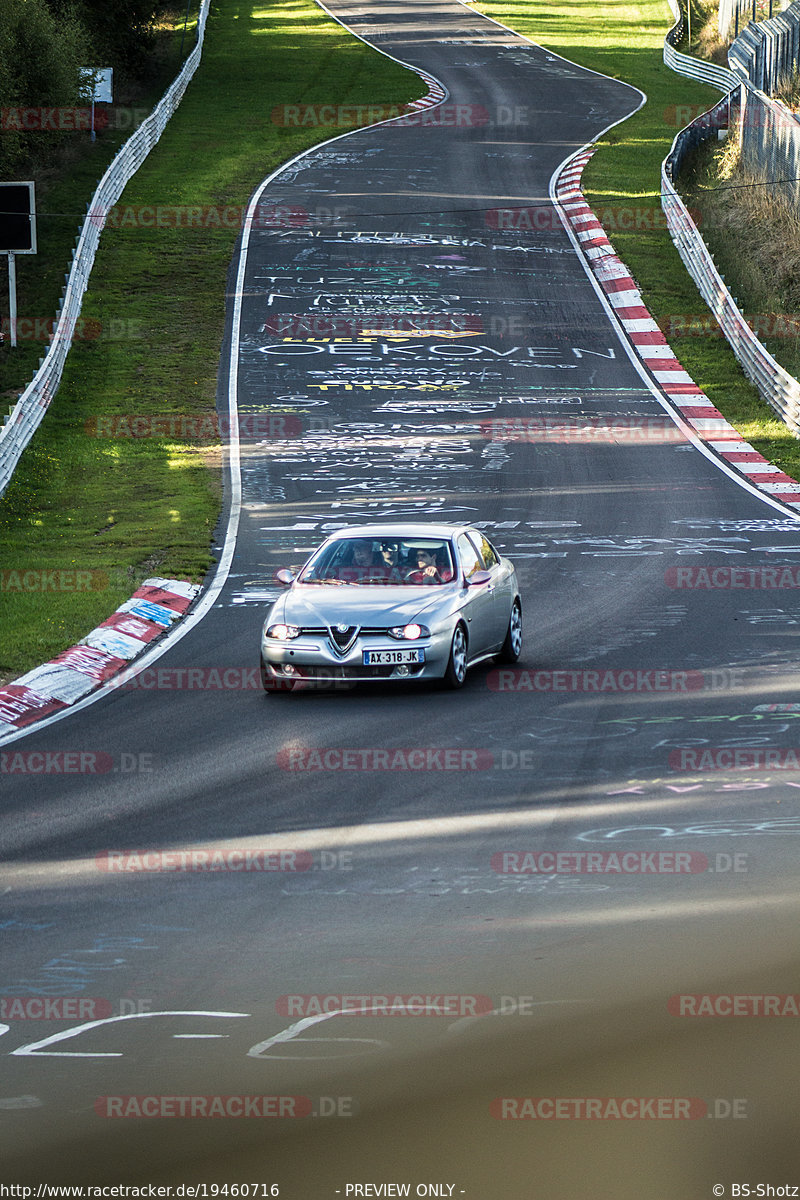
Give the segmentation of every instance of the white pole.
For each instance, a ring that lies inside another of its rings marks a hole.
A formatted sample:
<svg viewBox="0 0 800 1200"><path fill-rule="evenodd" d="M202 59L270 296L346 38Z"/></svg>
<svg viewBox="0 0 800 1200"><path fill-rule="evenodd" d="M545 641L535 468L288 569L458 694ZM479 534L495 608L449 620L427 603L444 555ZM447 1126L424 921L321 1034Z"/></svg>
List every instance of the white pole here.
<svg viewBox="0 0 800 1200"><path fill-rule="evenodd" d="M17 321L16 275L15 260L15 253L8 252L9 299L9 316L11 347L16 349L17 343L16 331Z"/></svg>

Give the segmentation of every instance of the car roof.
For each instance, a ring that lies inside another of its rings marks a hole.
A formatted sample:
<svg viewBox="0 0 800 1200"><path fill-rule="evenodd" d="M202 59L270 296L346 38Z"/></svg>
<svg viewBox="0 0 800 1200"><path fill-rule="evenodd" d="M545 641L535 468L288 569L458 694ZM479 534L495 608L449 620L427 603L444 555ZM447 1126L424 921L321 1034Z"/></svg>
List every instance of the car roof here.
<svg viewBox="0 0 800 1200"><path fill-rule="evenodd" d="M402 540L412 540L416 538L434 538L449 539L461 532L472 527L470 524L410 523L382 523L347 526L333 532L329 537L366 537Z"/></svg>

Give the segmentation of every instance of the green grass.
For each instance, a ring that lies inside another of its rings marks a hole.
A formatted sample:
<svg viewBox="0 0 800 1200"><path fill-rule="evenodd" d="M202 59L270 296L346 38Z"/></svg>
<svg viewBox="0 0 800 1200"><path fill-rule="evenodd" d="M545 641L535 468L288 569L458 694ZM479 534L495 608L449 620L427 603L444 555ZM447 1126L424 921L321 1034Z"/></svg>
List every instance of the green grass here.
<svg viewBox="0 0 800 1200"><path fill-rule="evenodd" d="M642 110L599 140L599 148L583 174L583 188L590 204L597 209L622 206L660 213L661 164L678 130L675 107L709 107L720 98L720 92L677 75L663 64L663 38L673 21L665 0L642 0L638 4L587 1L576 10L571 0L553 0L549 4L483 0L475 7L544 46L580 64L636 86L649 97ZM683 365L726 418L759 452L795 478L800 478L800 445L744 376L726 341L711 335L670 337L670 342ZM612 244L633 275L653 316L660 322L709 312L685 269L665 229L609 230Z"/></svg>
<svg viewBox="0 0 800 1200"><path fill-rule="evenodd" d="M87 435L87 421L110 414L213 413L225 310L226 276L239 230L235 223L230 228L106 228L82 313L90 329L101 328L100 336L74 343L60 390L0 503L0 561L5 571L76 567L108 575L103 590L41 594L0 589L0 678L16 675L81 638L150 574L200 579L211 563L210 544L220 505L219 450L157 438L112 440ZM260 8L219 0L208 21L203 62L159 143L124 192L119 206L245 206L255 186L282 162L337 131L328 127L285 128L271 120L273 107L286 103L403 103L426 92L418 77L352 38L309 0L286 0ZM70 199L76 222L93 187L80 200Z"/></svg>

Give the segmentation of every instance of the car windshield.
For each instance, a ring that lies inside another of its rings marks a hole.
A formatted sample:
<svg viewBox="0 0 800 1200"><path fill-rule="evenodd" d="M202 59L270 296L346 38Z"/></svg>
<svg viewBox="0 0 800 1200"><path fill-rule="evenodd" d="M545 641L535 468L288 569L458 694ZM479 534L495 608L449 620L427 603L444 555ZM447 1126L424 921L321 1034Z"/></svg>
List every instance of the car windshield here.
<svg viewBox="0 0 800 1200"><path fill-rule="evenodd" d="M309 584L352 585L388 585L399 586L442 585L452 581L455 577L453 553L449 542L441 539L417 538L379 538L355 537L338 539L322 547L312 558L299 576L299 582Z"/></svg>

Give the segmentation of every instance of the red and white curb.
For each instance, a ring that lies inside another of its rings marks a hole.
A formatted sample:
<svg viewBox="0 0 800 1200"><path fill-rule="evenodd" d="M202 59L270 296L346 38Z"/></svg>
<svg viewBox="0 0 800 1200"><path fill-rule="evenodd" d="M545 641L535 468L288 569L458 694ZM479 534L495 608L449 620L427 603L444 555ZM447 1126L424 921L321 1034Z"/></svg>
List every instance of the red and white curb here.
<svg viewBox="0 0 800 1200"><path fill-rule="evenodd" d="M183 581L154 578L145 581L132 597L76 645L69 648L49 662L37 667L0 689L0 733L5 728L20 729L41 718L67 709L98 688L134 659L183 616L200 590L200 586Z"/></svg>
<svg viewBox="0 0 800 1200"><path fill-rule="evenodd" d="M575 156L559 175L555 190L556 197L568 220L590 267L627 336L652 376L689 426L726 463L748 479L750 483L774 499L800 510L800 484L768 461L741 437L696 384L677 359L655 320L647 309L628 269L616 254L603 227L580 190L580 178L596 147L592 147Z"/></svg>
<svg viewBox="0 0 800 1200"><path fill-rule="evenodd" d="M439 81L424 71L416 67L412 69L428 84L428 94L416 101L407 103L404 107L408 112L425 109L440 104L450 94Z"/></svg>

